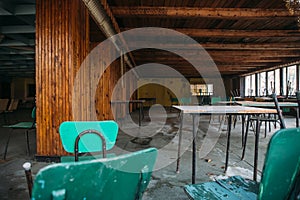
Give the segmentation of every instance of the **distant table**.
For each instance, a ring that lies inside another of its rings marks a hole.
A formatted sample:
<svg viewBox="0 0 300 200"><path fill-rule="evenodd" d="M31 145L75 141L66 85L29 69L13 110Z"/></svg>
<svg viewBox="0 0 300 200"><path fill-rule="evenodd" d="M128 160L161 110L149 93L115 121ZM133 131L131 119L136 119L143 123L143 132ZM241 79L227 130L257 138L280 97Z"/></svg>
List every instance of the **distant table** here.
<svg viewBox="0 0 300 200"><path fill-rule="evenodd" d="M143 115L144 117L143 110L143 103L146 101L144 100L115 100L111 101L111 104L135 104L139 105L139 126L141 126L141 122Z"/></svg>
<svg viewBox="0 0 300 200"><path fill-rule="evenodd" d="M266 102L248 101L237 101L235 102L239 105L250 107L267 108L275 108L275 103L273 102ZM299 114L298 103L294 102L278 102L279 107L282 108L294 108L296 111L296 127L299 127Z"/></svg>
<svg viewBox="0 0 300 200"><path fill-rule="evenodd" d="M151 103L149 104L150 106L154 104L156 104L156 98L152 98L148 97L150 98L140 98L138 99L146 102L147 102Z"/></svg>
<svg viewBox="0 0 300 200"><path fill-rule="evenodd" d="M223 115L228 115L228 126L227 141L226 156L225 167L225 171L227 170L229 155L230 139L232 119L231 118L232 115L239 115L262 114L277 114L277 109L271 109L252 107L246 107L236 105L238 106L172 106L181 111L181 116L184 114L191 114L193 119L193 136L192 159L192 184L196 183L195 182L196 168L196 145L197 125L197 121L199 121L199 116L202 115L218 114ZM259 130L255 136L255 143L254 162L254 166L253 179L256 180L257 176L257 168L258 154L259 134ZM180 128L179 131L178 157L177 162L177 171L179 171L180 155L182 128ZM181 123L180 127L182 127L183 120L182 122L183 116L180 122ZM256 123L259 124L259 120L257 117Z"/></svg>
<svg viewBox="0 0 300 200"><path fill-rule="evenodd" d="M273 102L273 98L269 97L255 97L255 101L260 102Z"/></svg>
<svg viewBox="0 0 300 200"><path fill-rule="evenodd" d="M237 103L234 101L219 101L213 104L214 105L234 105Z"/></svg>

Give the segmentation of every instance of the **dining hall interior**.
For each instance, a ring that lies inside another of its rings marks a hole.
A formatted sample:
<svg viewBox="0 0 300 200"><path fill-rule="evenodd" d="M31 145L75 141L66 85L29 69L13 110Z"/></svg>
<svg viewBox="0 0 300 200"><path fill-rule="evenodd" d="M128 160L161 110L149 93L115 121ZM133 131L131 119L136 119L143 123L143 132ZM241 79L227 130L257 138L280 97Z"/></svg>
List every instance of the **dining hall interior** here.
<svg viewBox="0 0 300 200"><path fill-rule="evenodd" d="M146 0L0 0L0 170L0 199L100 199L227 199L295 199L300 196L300 151L298 147L300 140L299 118L300 90L300 0L218 0L212 1L190 0L164 0L160 1Z"/></svg>

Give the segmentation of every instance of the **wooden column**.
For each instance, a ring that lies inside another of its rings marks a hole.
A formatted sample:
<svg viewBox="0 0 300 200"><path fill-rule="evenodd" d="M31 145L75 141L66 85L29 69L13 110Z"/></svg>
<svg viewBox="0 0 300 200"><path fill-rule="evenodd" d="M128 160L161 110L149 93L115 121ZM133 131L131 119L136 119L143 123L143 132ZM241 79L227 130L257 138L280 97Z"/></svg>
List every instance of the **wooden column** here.
<svg viewBox="0 0 300 200"><path fill-rule="evenodd" d="M87 53L89 49L89 18L88 13L83 3L79 0L36 0L36 80L37 132L37 156L58 156L66 153L62 148L58 131L59 126L63 121L72 120L72 88L75 75Z"/></svg>
<svg viewBox="0 0 300 200"><path fill-rule="evenodd" d="M121 75L120 59L118 59L107 67L109 61L116 56L119 57L117 51L111 50L115 47L112 45L96 49L96 54L91 54L97 58L91 61L91 67L79 74L84 59L89 60L86 55L91 55L90 49L96 47L98 43L90 43L89 32L89 15L83 3L79 0L37 0L36 5L36 74L37 138L37 156L55 157L67 154L62 147L59 132L59 126L63 121L82 120L95 120L92 116L91 112L96 112L96 120L108 120L113 118L110 102L113 90ZM133 76L120 92L120 99L126 95L126 91L133 87L136 83L136 78ZM74 102L72 98L74 89L79 94Z"/></svg>

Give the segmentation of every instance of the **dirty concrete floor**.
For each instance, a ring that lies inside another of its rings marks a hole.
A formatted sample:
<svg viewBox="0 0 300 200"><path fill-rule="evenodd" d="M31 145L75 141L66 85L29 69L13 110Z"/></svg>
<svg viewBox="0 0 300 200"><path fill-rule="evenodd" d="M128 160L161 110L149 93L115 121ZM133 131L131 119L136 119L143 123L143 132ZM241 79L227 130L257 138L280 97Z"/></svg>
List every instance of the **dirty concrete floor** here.
<svg viewBox="0 0 300 200"><path fill-rule="evenodd" d="M191 165L192 121L191 116L187 115L183 117L184 121L182 131L183 135L182 144L182 153L180 165L180 173L176 173L176 164L178 141L179 120L177 111L173 109L167 109L167 113L152 113L150 118L146 109L145 113L145 117L142 122L142 127L137 127L138 111L132 113L132 120L137 123L132 123L131 118L127 118L119 122L120 126L120 130L115 147L111 150L117 154L133 151L150 147L156 147L159 151L156 168L152 175L152 179L143 197L144 200L161 200L188 199L183 189L183 185L191 183ZM241 121L238 117L236 127L232 129L229 162L229 167L226 174L224 172L226 141L226 122L220 127L219 117L215 116L211 119L206 116L200 117L199 129L197 139L197 150L204 155L206 149L201 148L205 137L211 136L211 139L217 141L210 152L205 156L201 158L197 157L197 167L196 182L202 182L209 181L216 177L235 175L240 175L251 178L253 168L254 136L252 131L249 134L245 159L241 162ZM15 130L12 135L10 142L6 160L2 160L5 145L10 129L2 127L4 123L3 116L0 116L0 143L2 148L0 154L1 158L0 163L0 199L29 199L25 177L22 165L26 160L32 162L32 170L33 174L37 173L39 169L52 163L41 162L37 162L34 157L36 149L35 131L31 131L30 138L31 154L27 156L26 149L26 144L23 130ZM259 149L259 176L263 166L264 156L268 142L273 133L279 129L272 128L271 132L267 132L267 137L263 138L264 126L262 126ZM12 124L18 121L26 121L30 120L30 109L21 109L13 113L9 113L8 118L6 123ZM295 118L291 116L285 116L287 127L295 127Z"/></svg>

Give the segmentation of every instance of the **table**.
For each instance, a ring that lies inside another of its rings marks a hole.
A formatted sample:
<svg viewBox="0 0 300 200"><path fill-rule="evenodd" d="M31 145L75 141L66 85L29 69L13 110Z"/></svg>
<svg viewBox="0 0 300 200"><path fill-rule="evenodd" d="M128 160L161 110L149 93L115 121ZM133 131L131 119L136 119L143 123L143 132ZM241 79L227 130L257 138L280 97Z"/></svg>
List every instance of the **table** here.
<svg viewBox="0 0 300 200"><path fill-rule="evenodd" d="M247 101L236 101L236 104L249 107L267 108L275 108L275 103L273 102L265 102ZM296 111L296 127L299 127L299 114L298 103L294 102L278 102L279 107L282 108L294 108Z"/></svg>
<svg viewBox="0 0 300 200"><path fill-rule="evenodd" d="M152 105L156 104L156 98L152 98L148 97L150 98L140 98L138 99L146 102L150 102L148 103L150 104L147 103L147 106L151 107Z"/></svg>
<svg viewBox="0 0 300 200"><path fill-rule="evenodd" d="M211 105L234 105L237 103L234 101L219 101L217 102Z"/></svg>
<svg viewBox="0 0 300 200"><path fill-rule="evenodd" d="M113 100L112 99L111 104L135 104L139 105L139 126L141 126L141 122L143 115L144 117L143 110L143 102L144 104L145 100Z"/></svg>
<svg viewBox="0 0 300 200"><path fill-rule="evenodd" d="M202 115L218 114L223 115L228 115L228 124L227 143L226 152L225 171L227 170L229 155L230 140L231 128L231 122L232 124L231 115L240 115L263 114L277 114L277 110L275 109L260 108L254 107L248 107L242 106L236 105L238 106L172 106L181 111L181 116L179 132L178 156L177 161L177 173L179 170L180 156L181 136L182 132L183 114L191 114L193 119L193 132L192 155L192 184L196 183L195 182L196 168L196 145L197 123L197 119L199 122L199 116ZM255 136L255 143L254 162L254 166L253 179L256 180L257 176L257 168L258 154L259 134L259 130ZM259 117L256 122L258 125L259 121ZM258 127L260 126L255 126Z"/></svg>

